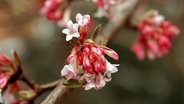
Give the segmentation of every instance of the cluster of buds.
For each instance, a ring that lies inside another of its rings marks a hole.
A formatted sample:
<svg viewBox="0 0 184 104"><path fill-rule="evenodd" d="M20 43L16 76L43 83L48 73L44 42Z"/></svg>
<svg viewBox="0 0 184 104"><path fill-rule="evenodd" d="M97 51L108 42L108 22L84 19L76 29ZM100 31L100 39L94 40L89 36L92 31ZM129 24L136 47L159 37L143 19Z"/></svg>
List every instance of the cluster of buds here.
<svg viewBox="0 0 184 104"><path fill-rule="evenodd" d="M15 94L20 91L20 88L18 84L16 79L18 79L13 75L18 74L19 74L16 69L16 65L15 65L17 62L16 54L14 51L14 61L12 61L6 56L2 53L0 53L0 90L4 92L3 93L0 99L5 99L0 101L4 101L1 103L14 104L18 104L22 103L24 104L28 104L27 100L22 98L17 98L16 99Z"/></svg>
<svg viewBox="0 0 184 104"><path fill-rule="evenodd" d="M97 12L96 12L95 16L100 18L103 17L108 17L109 19L113 18L114 11L113 8L118 6L119 4L124 2L126 0L93 0L93 1L95 4L97 8Z"/></svg>
<svg viewBox="0 0 184 104"><path fill-rule="evenodd" d="M84 40L88 34L92 24L91 20L89 15L86 15L82 16L82 15L78 13L76 17L76 19L77 23L72 24L74 23L72 21L68 21L67 26L67 28L62 31L62 32L66 34L66 41L69 41L70 45L71 43L73 47L71 54L67 57L68 65L65 65L63 69L61 71L61 75L65 77L67 80L74 79L81 83L84 88L85 86L85 90L90 90L88 89L94 88L97 90L104 86L105 86L106 82L110 81L111 79L111 73L114 73L118 71L116 67L118 65L114 65L107 61L107 60L104 56L105 54L109 56L114 59L118 60L118 54L114 51L111 49L104 46L95 44L95 39L98 33L100 26L97 27L94 33L91 37L92 38Z"/></svg>
<svg viewBox="0 0 184 104"><path fill-rule="evenodd" d="M143 20L139 23L137 27L138 27L139 33L140 33L137 40L133 45L132 47L132 51L136 54L137 58L141 60L145 58L146 56L151 60L164 55L168 54L169 51L172 45L171 40L173 36L177 36L179 34L179 30L178 27L174 26L170 21L166 21L162 15L161 15L156 11L149 11L148 13Z"/></svg>
<svg viewBox="0 0 184 104"><path fill-rule="evenodd" d="M63 25L64 24L69 20L70 16L70 9L68 7L69 2L66 0L44 0L43 5L41 8L40 13L41 11L41 14L45 16L48 20L56 22L60 25Z"/></svg>

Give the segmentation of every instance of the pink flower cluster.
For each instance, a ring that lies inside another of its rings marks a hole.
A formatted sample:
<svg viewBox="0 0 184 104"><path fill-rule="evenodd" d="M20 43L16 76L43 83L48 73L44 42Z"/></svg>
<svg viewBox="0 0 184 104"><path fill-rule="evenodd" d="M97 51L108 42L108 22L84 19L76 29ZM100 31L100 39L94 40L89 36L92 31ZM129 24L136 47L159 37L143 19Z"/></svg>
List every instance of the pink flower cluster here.
<svg viewBox="0 0 184 104"><path fill-rule="evenodd" d="M71 53L68 57L67 59L68 63L68 65L65 65L63 69L61 71L61 75L66 77L67 80L74 79L78 80L80 82L86 81L83 83L83 87L85 87L85 90L90 90L88 89L94 88L97 90L104 86L105 86L106 82L110 81L111 79L111 73L114 73L118 71L116 67L118 65L114 65L107 61L107 60L104 56L105 54L109 56L114 59L118 60L118 54L114 51L104 46L98 45L96 45L92 39L89 39L85 40L85 38L88 34L91 27L91 20L89 15L86 15L82 16L81 14L77 14L76 19L77 23L72 25L68 25L67 23L68 28L63 30L63 33L70 35L76 39L78 43L72 43L75 44ZM74 29L72 28L77 27L73 25L78 25L78 29L76 28L74 32ZM69 40L74 40L71 38L70 38ZM68 39L66 39L67 40L68 42Z"/></svg>
<svg viewBox="0 0 184 104"><path fill-rule="evenodd" d="M69 20L70 16L69 9L65 6L63 6L67 4L67 1L65 0L44 0L43 6L42 6L40 11L42 15L43 15L49 20L56 22L60 25L66 24L64 23Z"/></svg>
<svg viewBox="0 0 184 104"><path fill-rule="evenodd" d="M0 90L2 90L7 89L3 92L2 97L6 102L4 103L11 104L22 104L20 103L28 104L27 100L21 98L19 99L18 100L15 96L15 92L17 95L18 90L19 92L20 90L19 86L17 82L13 82L9 83L10 77L11 79L14 72L14 66L10 59L2 53L0 53Z"/></svg>
<svg viewBox="0 0 184 104"><path fill-rule="evenodd" d="M140 33L137 40L136 41L133 45L132 47L132 51L136 54L137 58L141 60L145 58L146 56L151 60L164 55L168 54L169 51L172 45L172 44L171 40L173 36L177 36L179 34L179 30L178 27L174 26L170 21L166 21L162 15L161 15L156 11L152 11L148 13L150 14L146 16L143 21L140 22L137 27L138 27L139 33Z"/></svg>

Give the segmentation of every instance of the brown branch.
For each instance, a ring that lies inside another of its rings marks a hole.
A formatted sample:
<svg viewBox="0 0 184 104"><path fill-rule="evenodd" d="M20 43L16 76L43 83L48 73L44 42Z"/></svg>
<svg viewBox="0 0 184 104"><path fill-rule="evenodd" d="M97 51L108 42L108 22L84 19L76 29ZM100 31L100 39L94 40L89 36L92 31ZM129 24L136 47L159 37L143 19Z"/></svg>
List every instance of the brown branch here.
<svg viewBox="0 0 184 104"><path fill-rule="evenodd" d="M34 83L29 80L23 75L22 76L20 79L21 80L27 84L31 89L35 89L35 83Z"/></svg>
<svg viewBox="0 0 184 104"><path fill-rule="evenodd" d="M55 85L58 85L59 81L60 80L56 80L56 81L46 84L40 85L40 87L43 91L51 89L57 86Z"/></svg>
<svg viewBox="0 0 184 104"><path fill-rule="evenodd" d="M120 8L116 11L114 12L117 12L116 16L110 21L108 23L104 29L103 30L101 34L101 36L99 36L97 40L97 44L98 44L103 40L107 41L107 42L111 40L117 33L121 28L127 20L128 18L131 14L135 8L138 3L139 0L127 0L126 2L122 4Z"/></svg>
<svg viewBox="0 0 184 104"><path fill-rule="evenodd" d="M138 0L127 0L126 4L123 5L123 7L118 13L115 18L110 21L103 30L101 34L103 34L98 38L97 43L100 43L103 38L104 41L104 39L108 41L115 35L123 24L124 24L128 17L132 12L138 2ZM57 86L47 97L41 104L61 104L61 103L66 95L70 92L71 89L66 87L66 86L63 85L63 80L60 80L59 84Z"/></svg>
<svg viewBox="0 0 184 104"><path fill-rule="evenodd" d="M59 82L58 86L52 91L49 95L41 104L60 104L68 93L69 93L71 89L66 87L66 86L63 85L64 80L61 79Z"/></svg>
<svg viewBox="0 0 184 104"><path fill-rule="evenodd" d="M31 100L33 100L33 101L45 92L51 90L57 86L59 82L59 80L56 80L56 81L45 84L41 85L35 84L37 83L32 83L34 87L34 89L32 90L34 90L36 94ZM30 81L29 80L29 82L30 82Z"/></svg>

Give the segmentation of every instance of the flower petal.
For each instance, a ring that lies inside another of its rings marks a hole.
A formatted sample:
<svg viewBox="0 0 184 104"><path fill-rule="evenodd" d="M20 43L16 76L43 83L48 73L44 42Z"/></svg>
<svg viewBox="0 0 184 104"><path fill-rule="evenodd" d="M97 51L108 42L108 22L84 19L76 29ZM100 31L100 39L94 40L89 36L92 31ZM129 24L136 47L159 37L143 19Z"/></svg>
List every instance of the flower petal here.
<svg viewBox="0 0 184 104"><path fill-rule="evenodd" d="M112 73L116 73L118 71L117 67L116 67L110 63L111 62L106 61L106 70Z"/></svg>
<svg viewBox="0 0 184 104"><path fill-rule="evenodd" d="M63 28L62 33L66 34L70 34L70 30L68 29L64 29Z"/></svg>
<svg viewBox="0 0 184 104"><path fill-rule="evenodd" d="M72 39L74 37L72 35L68 34L66 37L66 41L68 41Z"/></svg>

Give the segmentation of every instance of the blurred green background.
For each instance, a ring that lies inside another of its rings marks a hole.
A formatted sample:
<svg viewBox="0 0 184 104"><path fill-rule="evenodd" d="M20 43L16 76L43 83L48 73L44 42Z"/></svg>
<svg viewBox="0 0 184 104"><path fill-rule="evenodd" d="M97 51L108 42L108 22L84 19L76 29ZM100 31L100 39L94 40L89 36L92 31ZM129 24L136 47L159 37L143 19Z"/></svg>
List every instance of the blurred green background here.
<svg viewBox="0 0 184 104"><path fill-rule="evenodd" d="M152 61L146 59L142 61L137 60L134 54L130 51L130 47L137 37L137 31L128 28L123 25L116 36L108 45L109 47L114 49L119 54L120 60L116 61L109 59L112 63L116 63L120 64L118 73L114 74L111 82L107 83L105 87L98 91L92 90L86 91L82 88L75 89L67 96L63 104L134 104L184 104L184 38L183 34L184 28L184 0L142 0L143 5L148 9L154 8L158 10L165 16L167 20L171 20L175 25L179 26L181 32L179 36L173 39L173 46L169 54L161 58L156 59ZM42 84L58 79L60 76L60 71L66 63L66 59L72 49L65 41L65 35L60 32L63 30L54 23L50 22L40 15L37 6L38 0L0 0L0 51L4 52L10 56L10 49L16 49L20 56L23 64L24 72L29 78L34 80L39 83ZM92 14L96 11L94 4L85 2L85 3L80 2L72 4L72 18L74 19L77 12L84 14ZM94 26L98 24L102 24L102 28L104 27L108 20L105 18L100 19L92 18ZM50 92L47 92L37 99L36 104L39 104L46 96Z"/></svg>

